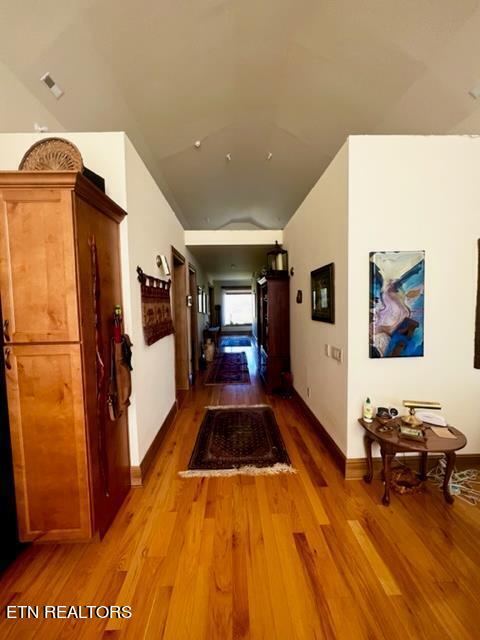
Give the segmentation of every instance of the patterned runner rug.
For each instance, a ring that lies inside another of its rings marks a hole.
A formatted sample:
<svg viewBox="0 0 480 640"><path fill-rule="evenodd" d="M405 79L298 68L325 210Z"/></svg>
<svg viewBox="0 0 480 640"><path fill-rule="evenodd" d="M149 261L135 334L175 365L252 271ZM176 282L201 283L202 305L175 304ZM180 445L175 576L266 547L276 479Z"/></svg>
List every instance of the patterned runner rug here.
<svg viewBox="0 0 480 640"><path fill-rule="evenodd" d="M233 336L229 337L225 336L221 338L220 343L221 347L251 347L251 339L247 336Z"/></svg>
<svg viewBox="0 0 480 640"><path fill-rule="evenodd" d="M224 384L250 384L250 378L247 360L245 352L237 353L217 353L207 372L204 383L207 385Z"/></svg>
<svg viewBox="0 0 480 640"><path fill-rule="evenodd" d="M246 475L268 475L286 472L294 472L272 409L267 405L208 407L201 425L187 471L179 472L182 477Z"/></svg>

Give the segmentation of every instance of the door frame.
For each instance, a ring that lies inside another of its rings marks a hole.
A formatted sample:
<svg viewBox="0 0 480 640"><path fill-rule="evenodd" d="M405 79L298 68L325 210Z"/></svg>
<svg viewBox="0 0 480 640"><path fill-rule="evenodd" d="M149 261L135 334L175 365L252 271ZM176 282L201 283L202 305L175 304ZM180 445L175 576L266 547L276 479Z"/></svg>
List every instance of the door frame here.
<svg viewBox="0 0 480 640"><path fill-rule="evenodd" d="M189 367L188 344L187 301L187 266L185 257L173 246L171 245L172 313L174 328L175 368L175 384L177 400L183 393L189 389Z"/></svg>
<svg viewBox="0 0 480 640"><path fill-rule="evenodd" d="M191 297L190 318L190 336L191 358L191 380L193 385L195 381L196 373L198 370L199 346L198 323L197 272L195 266L188 262L189 292Z"/></svg>
<svg viewBox="0 0 480 640"><path fill-rule="evenodd" d="M212 327L214 318L215 312L214 308L215 306L215 290L213 285L209 283L208 282L208 287L209 295L208 293L209 301L209 323Z"/></svg>

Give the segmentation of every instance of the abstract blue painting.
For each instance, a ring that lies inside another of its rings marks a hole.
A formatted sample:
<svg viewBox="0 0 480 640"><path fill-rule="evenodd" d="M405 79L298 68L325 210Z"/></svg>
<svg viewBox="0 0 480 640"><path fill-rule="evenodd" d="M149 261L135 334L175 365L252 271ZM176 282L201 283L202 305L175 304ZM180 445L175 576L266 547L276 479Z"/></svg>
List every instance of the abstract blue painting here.
<svg viewBox="0 0 480 640"><path fill-rule="evenodd" d="M424 296L425 252L421 251L370 252L370 358L403 357L420 357L424 355Z"/></svg>

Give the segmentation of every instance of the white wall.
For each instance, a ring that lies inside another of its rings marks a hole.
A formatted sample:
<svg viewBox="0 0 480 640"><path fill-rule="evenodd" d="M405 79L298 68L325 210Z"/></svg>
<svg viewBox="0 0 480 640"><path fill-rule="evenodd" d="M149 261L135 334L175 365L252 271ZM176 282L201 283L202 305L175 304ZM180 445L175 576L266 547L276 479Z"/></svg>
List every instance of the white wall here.
<svg viewBox="0 0 480 640"><path fill-rule="evenodd" d="M132 445L131 462L134 467L140 463L175 401L175 370L174 339L172 334L147 347L144 342L142 324L140 288L136 276L136 266L140 266L146 273L161 276L156 264L156 254L166 254L170 258L172 245L185 257L184 231L165 198L129 140L125 136L125 166L128 220L128 253L130 281L131 322L131 335L134 346L133 396L132 403L136 416L136 424L131 427L136 430L137 452ZM131 444L135 436L132 432Z"/></svg>
<svg viewBox="0 0 480 640"><path fill-rule="evenodd" d="M465 136L354 136L349 139L349 303L348 458L364 457L362 430L357 422L364 398L369 394L376 405L400 405L403 399L439 400L449 422L466 433L468 444L464 452L480 453L480 371L473 368L474 321L477 259L477 240L480 236L480 138ZM379 250L413 250L424 249L426 262L425 303L425 349L423 358L368 359L369 252Z"/></svg>
<svg viewBox="0 0 480 640"><path fill-rule="evenodd" d="M290 282L291 354L294 387L345 454L347 450L347 223L348 201L348 146L345 144L284 229L284 247L289 251L289 263L296 270ZM331 262L335 263L336 324L315 321L311 319L311 294L310 275L311 271ZM341 363L325 355L325 343L343 348L345 360ZM295 303L297 290L303 290L303 304ZM310 398L306 393L310 388Z"/></svg>

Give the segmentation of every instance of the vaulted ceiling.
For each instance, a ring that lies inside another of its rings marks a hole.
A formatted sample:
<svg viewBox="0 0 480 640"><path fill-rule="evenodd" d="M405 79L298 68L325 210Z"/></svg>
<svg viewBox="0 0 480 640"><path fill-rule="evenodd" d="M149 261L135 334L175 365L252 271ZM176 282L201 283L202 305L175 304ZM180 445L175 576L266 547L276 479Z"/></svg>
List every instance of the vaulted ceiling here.
<svg viewBox="0 0 480 640"><path fill-rule="evenodd" d="M234 224L282 229L350 133L480 133L480 103L467 94L471 88L480 84L480 1L474 0L142 0L131 2L124 0L27 0L0 4L0 59L67 130L126 130L186 229L215 229ZM48 70L66 92L58 102L38 79Z"/></svg>

